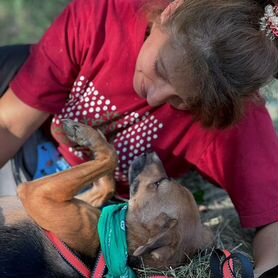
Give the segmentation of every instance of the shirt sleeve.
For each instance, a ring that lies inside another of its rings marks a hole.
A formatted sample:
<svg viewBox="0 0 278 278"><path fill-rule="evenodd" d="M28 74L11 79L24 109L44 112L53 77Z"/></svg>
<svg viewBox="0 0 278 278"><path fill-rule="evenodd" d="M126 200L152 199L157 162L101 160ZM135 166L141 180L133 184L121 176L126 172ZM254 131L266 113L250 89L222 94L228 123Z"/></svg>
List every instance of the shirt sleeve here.
<svg viewBox="0 0 278 278"><path fill-rule="evenodd" d="M88 5L93 1L77 0L71 3L62 13L48 30L39 43L33 46L30 56L24 65L10 85L17 97L30 106L49 113L56 113L60 111L64 104L67 98L78 73L86 52L84 44L90 23L83 19L90 18L91 7Z"/></svg>
<svg viewBox="0 0 278 278"><path fill-rule="evenodd" d="M242 226L248 228L258 227L278 221L278 139L271 119L265 107L264 105L250 107L245 117L240 124L228 130L220 132L209 146L200 159L198 167L202 172L227 191L239 215Z"/></svg>

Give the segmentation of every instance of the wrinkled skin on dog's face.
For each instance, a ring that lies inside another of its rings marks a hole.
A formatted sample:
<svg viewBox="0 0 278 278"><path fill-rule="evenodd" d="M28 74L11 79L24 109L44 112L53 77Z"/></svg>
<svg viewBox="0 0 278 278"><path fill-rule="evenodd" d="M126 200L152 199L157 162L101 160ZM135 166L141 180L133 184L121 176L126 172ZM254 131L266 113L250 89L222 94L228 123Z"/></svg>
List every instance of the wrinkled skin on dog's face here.
<svg viewBox="0 0 278 278"><path fill-rule="evenodd" d="M154 153L150 153L143 156L138 157L132 164L129 170L130 194L129 209L127 219L129 249L130 255L130 264L134 266L139 262L143 260L144 266L165 269L183 264L198 250L210 245L212 241L211 232L204 227L201 223L198 208L192 195L186 188L180 185L173 180L169 179L158 156Z"/></svg>

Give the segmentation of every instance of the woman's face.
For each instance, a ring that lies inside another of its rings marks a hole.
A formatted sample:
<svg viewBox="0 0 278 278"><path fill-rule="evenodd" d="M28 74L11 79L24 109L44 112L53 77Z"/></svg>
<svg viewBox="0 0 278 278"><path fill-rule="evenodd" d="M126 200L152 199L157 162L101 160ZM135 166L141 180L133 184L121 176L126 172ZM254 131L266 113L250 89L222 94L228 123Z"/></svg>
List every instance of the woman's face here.
<svg viewBox="0 0 278 278"><path fill-rule="evenodd" d="M133 86L135 90L140 97L145 98L149 105L155 107L167 103L180 110L186 110L186 104L183 96L177 93L169 80L169 72L167 72L167 68L169 68L169 59L166 55L162 55L162 50L169 37L166 32L164 32L155 24L154 24L149 35L142 46L137 59L133 81Z"/></svg>

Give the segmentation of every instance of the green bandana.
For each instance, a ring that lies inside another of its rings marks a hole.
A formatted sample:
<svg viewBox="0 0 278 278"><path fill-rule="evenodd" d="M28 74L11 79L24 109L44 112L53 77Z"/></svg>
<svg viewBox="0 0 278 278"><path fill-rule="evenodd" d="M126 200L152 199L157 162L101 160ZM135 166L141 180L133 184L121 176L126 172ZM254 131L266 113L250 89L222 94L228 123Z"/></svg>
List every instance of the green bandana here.
<svg viewBox="0 0 278 278"><path fill-rule="evenodd" d="M126 234L126 216L128 208L128 204L119 204L115 205L111 205L103 208L98 224L98 231L100 239L100 243L103 254L108 268L108 272L107 277L112 278L135 278L136 276L134 271L127 265L128 251L127 241Z"/></svg>

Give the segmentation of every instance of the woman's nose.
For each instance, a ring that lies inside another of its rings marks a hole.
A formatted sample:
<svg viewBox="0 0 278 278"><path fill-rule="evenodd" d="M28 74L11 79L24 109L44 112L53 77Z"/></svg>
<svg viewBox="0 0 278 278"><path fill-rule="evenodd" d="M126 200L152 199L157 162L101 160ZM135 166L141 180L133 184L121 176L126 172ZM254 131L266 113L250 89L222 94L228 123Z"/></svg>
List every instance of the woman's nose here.
<svg viewBox="0 0 278 278"><path fill-rule="evenodd" d="M154 106L158 106L167 103L167 101L170 97L171 99L171 93L168 92L164 90L155 89L157 90L150 90L148 95L147 96L147 100L149 104L149 105Z"/></svg>

